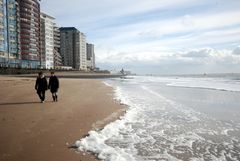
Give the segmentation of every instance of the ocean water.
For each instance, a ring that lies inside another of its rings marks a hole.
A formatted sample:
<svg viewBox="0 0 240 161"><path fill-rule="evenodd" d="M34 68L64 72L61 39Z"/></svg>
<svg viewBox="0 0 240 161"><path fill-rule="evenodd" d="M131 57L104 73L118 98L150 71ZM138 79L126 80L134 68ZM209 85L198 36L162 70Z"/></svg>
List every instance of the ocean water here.
<svg viewBox="0 0 240 161"><path fill-rule="evenodd" d="M240 161L240 79L236 77L157 77L137 76L130 79L117 79L105 80L104 83L115 88L115 99L129 107L125 115L120 119L107 125L100 131L90 131L88 136L80 140L76 141L76 145L80 151L86 151L95 153L99 159L110 161L177 161L181 160L186 161Z"/></svg>

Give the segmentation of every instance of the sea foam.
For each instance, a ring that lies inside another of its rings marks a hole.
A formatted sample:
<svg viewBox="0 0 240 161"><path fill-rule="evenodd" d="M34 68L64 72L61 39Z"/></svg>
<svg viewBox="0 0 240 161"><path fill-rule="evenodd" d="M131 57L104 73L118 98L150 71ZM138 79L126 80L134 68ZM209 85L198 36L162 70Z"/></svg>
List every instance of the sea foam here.
<svg viewBox="0 0 240 161"><path fill-rule="evenodd" d="M168 160L172 161L185 160L197 161L208 160L216 161L239 160L240 146L240 141L239 137L240 131L240 122L230 121L226 122L219 120L197 110L183 104L179 101L175 101L170 99L164 95L163 91L173 90L173 85L170 90L169 83L174 80L170 78L137 77L132 80L123 80L113 79L104 83L113 87L115 91L115 97L120 103L128 105L128 109L125 115L119 119L107 125L100 131L90 131L88 136L80 140L76 141L76 145L80 151L89 151L95 153L99 159L110 161L139 161ZM203 102L196 101L195 104L200 109ZM181 79L177 83L186 81L186 77ZM189 80L195 81L195 78L189 78ZM192 97L190 101L194 101L194 97ZM187 91L195 92L190 89ZM207 88L204 93L208 92ZM182 90L177 88L174 90ZM226 83L226 86L230 84ZM180 97L176 95L174 97Z"/></svg>

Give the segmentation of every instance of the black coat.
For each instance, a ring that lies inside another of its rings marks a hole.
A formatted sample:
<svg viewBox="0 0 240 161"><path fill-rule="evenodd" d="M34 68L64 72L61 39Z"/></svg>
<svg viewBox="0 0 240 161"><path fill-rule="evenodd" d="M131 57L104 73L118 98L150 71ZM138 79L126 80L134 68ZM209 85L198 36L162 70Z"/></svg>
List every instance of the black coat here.
<svg viewBox="0 0 240 161"><path fill-rule="evenodd" d="M54 93L58 91L59 85L59 81L57 77L58 76L53 75L55 76L51 76L49 80L49 86L48 87L52 93Z"/></svg>
<svg viewBox="0 0 240 161"><path fill-rule="evenodd" d="M45 77L40 78L42 77L37 77L35 85L35 89L38 91L44 91L48 89L48 86L46 77L44 76Z"/></svg>

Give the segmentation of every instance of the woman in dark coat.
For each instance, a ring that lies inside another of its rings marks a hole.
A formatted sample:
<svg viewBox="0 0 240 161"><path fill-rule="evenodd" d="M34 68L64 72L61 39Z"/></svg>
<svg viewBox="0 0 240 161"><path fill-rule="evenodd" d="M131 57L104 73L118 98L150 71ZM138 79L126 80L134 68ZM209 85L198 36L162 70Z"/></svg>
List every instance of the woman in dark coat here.
<svg viewBox="0 0 240 161"><path fill-rule="evenodd" d="M57 103L58 99L57 93L58 91L59 85L59 81L57 77L58 76L55 76L54 72L51 72L51 75L49 80L49 84L48 88L49 88L52 94L53 101L55 102L56 101Z"/></svg>
<svg viewBox="0 0 240 161"><path fill-rule="evenodd" d="M39 72L38 75L37 80L36 78L35 88L37 91L37 93L41 101L41 103L44 103L45 99L45 92L48 88L47 80L45 76L44 76L42 72Z"/></svg>

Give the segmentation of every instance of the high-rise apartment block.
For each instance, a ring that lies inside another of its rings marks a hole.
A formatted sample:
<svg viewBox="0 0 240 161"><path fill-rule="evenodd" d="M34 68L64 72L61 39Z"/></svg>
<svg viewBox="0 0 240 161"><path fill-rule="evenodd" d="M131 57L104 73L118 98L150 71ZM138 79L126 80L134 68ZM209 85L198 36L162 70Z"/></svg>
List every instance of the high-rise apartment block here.
<svg viewBox="0 0 240 161"><path fill-rule="evenodd" d="M22 67L27 68L35 68L40 67L40 56L41 52L40 45L41 41L39 40L41 39L40 34L40 5L38 1L39 0L17 0L19 5L20 31L20 44L22 60Z"/></svg>
<svg viewBox="0 0 240 161"><path fill-rule="evenodd" d="M60 68L61 68L62 64L62 58L60 54L60 31L58 27L57 27L55 23L54 28L54 67L55 69Z"/></svg>
<svg viewBox="0 0 240 161"><path fill-rule="evenodd" d="M54 67L54 20L56 19L44 13L41 13L41 67L45 69L53 69Z"/></svg>
<svg viewBox="0 0 240 161"><path fill-rule="evenodd" d="M0 0L0 66L19 67L35 68L39 67L40 61L40 5L38 0Z"/></svg>
<svg viewBox="0 0 240 161"><path fill-rule="evenodd" d="M76 27L63 27L61 28L60 29L60 52L63 59L63 65L66 66L70 66L77 70L87 70L86 51L86 36L75 28Z"/></svg>
<svg viewBox="0 0 240 161"><path fill-rule="evenodd" d="M86 71L87 69L87 55L86 40L86 36L84 35L85 34L80 32L79 37L80 53L80 70L82 70Z"/></svg>
<svg viewBox="0 0 240 161"><path fill-rule="evenodd" d="M19 28L18 21L18 15L19 17L18 10L19 12L18 3L14 0L0 0L0 65L3 66L14 67L18 67L20 62L19 61L20 57L19 50L19 36L18 32Z"/></svg>
<svg viewBox="0 0 240 161"><path fill-rule="evenodd" d="M87 66L88 70L94 70L95 68L95 56L94 49L94 45L92 44L87 43Z"/></svg>

